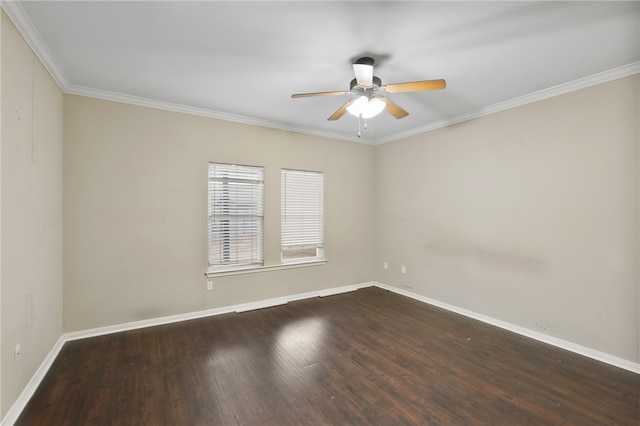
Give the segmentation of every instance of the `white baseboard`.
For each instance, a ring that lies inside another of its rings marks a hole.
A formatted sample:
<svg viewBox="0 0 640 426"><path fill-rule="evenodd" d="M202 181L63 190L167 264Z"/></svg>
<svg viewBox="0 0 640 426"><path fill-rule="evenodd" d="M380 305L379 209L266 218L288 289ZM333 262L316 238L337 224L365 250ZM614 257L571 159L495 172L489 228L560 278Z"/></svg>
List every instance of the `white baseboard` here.
<svg viewBox="0 0 640 426"><path fill-rule="evenodd" d="M120 324L84 330L75 332L65 333L61 336L4 418L0 422L0 426L12 426L42 381L44 377L66 342L115 333L160 325L229 313L239 313L252 310L283 305L289 302L316 297L324 297L354 291L366 287L375 286L373 282L332 288L282 297L212 309Z"/></svg>
<svg viewBox="0 0 640 426"><path fill-rule="evenodd" d="M53 363L57 357L65 342L64 335L59 338L23 390L0 423L0 426L13 426L24 408L35 392Z"/></svg>
<svg viewBox="0 0 640 426"><path fill-rule="evenodd" d="M353 291L366 287L375 286L381 288L472 318L563 349L636 373L640 375L640 364L599 351L504 321L500 320L405 290L377 282L364 283L333 288L276 298L219 308L122 324L64 334L63 342L135 329L234 312L239 313L259 309L283 305L289 302L316 297L325 297Z"/></svg>
<svg viewBox="0 0 640 426"><path fill-rule="evenodd" d="M290 302L317 297L326 297L354 291L363 288L374 286L481 321L591 358L635 373L640 374L640 364L636 363L541 333L503 321L480 314L411 292L377 282L367 282L359 284L338 287L242 304L175 315L96 328L63 334L58 340L2 421L0 421L0 426L12 426L40 384L44 377L66 342L76 340L126 331L229 313L240 313L252 310L284 305Z"/></svg>
<svg viewBox="0 0 640 426"><path fill-rule="evenodd" d="M316 297L324 297L355 291L361 288L374 286L374 283L364 283L339 287L304 293L297 294L279 298L271 299L244 304L235 306L234 311L237 313L277 306L285 305L289 302Z"/></svg>
<svg viewBox="0 0 640 426"><path fill-rule="evenodd" d="M376 287L382 288L401 295L463 315L483 322L545 343L576 353L601 362L630 371L640 375L640 364L599 351L548 335L500 320L430 298L408 291L395 287L375 282Z"/></svg>
<svg viewBox="0 0 640 426"><path fill-rule="evenodd" d="M275 298L211 309L144 320L90 329L67 333L63 336L65 342L137 329L201 318L229 313L240 313L260 309L284 305L289 302L316 297L324 297L354 291L366 287L375 286L373 282L364 283L314 291Z"/></svg>

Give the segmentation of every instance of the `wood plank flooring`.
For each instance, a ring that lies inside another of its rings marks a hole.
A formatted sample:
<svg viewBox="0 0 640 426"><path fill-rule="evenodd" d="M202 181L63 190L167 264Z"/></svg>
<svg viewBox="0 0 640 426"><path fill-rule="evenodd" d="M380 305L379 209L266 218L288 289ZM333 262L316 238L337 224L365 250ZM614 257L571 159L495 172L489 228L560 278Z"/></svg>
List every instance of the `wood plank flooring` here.
<svg viewBox="0 0 640 426"><path fill-rule="evenodd" d="M638 425L640 421L640 379L637 375L375 287L341 295L303 300L268 309L224 315L67 342L15 425L464 425Z"/></svg>

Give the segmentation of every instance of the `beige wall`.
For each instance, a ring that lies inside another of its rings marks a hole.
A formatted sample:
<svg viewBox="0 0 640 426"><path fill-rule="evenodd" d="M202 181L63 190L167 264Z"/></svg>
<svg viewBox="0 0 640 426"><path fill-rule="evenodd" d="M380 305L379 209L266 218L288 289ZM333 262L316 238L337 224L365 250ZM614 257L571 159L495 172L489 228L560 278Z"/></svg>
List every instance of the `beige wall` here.
<svg viewBox="0 0 640 426"><path fill-rule="evenodd" d="M364 145L70 95L65 95L64 126L64 322L66 331L74 331L236 304L364 282L372 280L374 147ZM207 268L207 165L209 161L265 166L265 265L280 263L280 168L317 170L325 173L325 253L329 262L321 266L214 278L214 291L206 291L204 274Z"/></svg>
<svg viewBox="0 0 640 426"><path fill-rule="evenodd" d="M0 11L0 424L4 418L7 408L3 409L2 398L2 372L3 350L2 325L2 243L1 245L2 237L2 192L1 188L2 184L2 130L3 126L2 103L2 58L3 54L2 43L2 36L5 19L3 11Z"/></svg>
<svg viewBox="0 0 640 426"><path fill-rule="evenodd" d="M0 211L2 236L1 243L1 396L0 418L4 416L62 334L62 123L63 101L62 93L4 13L0 11L1 17L0 39L2 104L0 120L1 162L1 207ZM22 358L14 365L14 348L19 342L22 348Z"/></svg>
<svg viewBox="0 0 640 426"><path fill-rule="evenodd" d="M639 363L639 159L640 75L632 76L377 147L376 164L375 272L377 280L437 300ZM400 274L400 265L406 265L407 274ZM384 261L390 262L388 271L381 268Z"/></svg>

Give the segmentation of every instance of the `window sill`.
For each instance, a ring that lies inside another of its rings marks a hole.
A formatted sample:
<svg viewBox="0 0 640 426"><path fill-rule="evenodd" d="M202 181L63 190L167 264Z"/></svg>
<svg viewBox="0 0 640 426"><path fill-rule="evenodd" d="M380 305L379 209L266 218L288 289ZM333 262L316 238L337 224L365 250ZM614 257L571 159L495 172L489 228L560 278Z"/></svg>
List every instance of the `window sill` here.
<svg viewBox="0 0 640 426"><path fill-rule="evenodd" d="M207 271L204 275L208 278L255 273L281 270L317 266L328 263L326 259L321 260L317 260L300 262L294 262L275 265L251 267L248 267L236 269L229 269L217 271Z"/></svg>

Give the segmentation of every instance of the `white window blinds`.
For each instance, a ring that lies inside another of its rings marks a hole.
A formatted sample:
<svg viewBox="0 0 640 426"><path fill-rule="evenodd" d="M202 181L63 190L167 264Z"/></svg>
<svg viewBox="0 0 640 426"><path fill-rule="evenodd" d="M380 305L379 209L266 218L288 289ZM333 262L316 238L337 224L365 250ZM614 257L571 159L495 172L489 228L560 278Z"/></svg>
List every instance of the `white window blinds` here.
<svg viewBox="0 0 640 426"><path fill-rule="evenodd" d="M281 174L281 242L283 258L318 257L323 257L323 200L324 196L323 189L323 173L316 172L282 169Z"/></svg>
<svg viewBox="0 0 640 426"><path fill-rule="evenodd" d="M208 178L208 265L213 268L235 266L259 265L263 263L263 212L264 172L262 167L245 166L215 163L209 163Z"/></svg>

